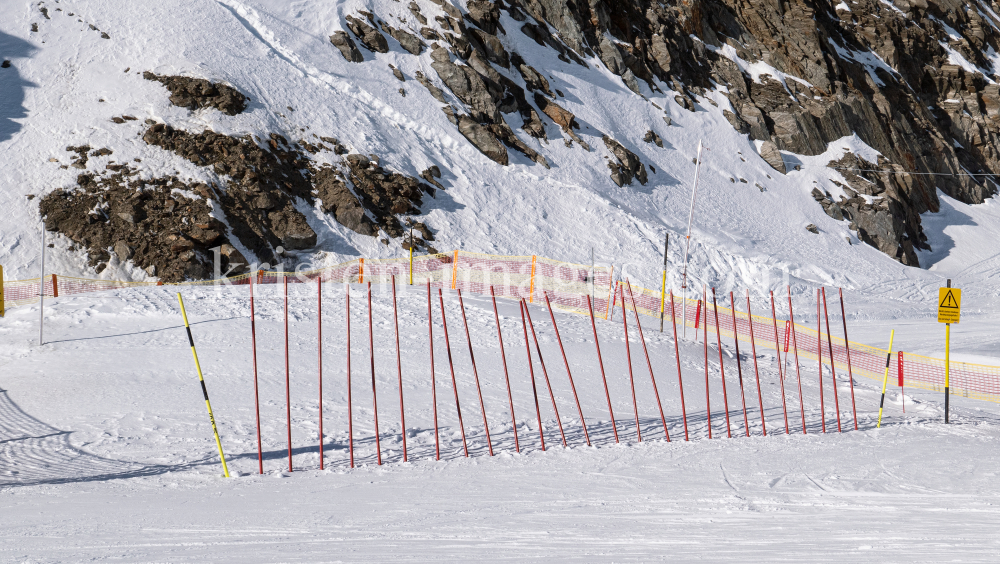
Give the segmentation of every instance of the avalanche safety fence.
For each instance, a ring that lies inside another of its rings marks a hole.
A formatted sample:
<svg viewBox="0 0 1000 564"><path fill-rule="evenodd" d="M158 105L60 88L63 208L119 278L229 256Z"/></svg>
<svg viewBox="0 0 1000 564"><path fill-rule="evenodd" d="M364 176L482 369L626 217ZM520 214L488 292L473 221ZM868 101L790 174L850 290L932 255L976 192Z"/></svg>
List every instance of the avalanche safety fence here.
<svg viewBox="0 0 1000 564"><path fill-rule="evenodd" d="M433 289L448 288L489 296L491 287L497 297L524 299L530 303L545 303L546 297L560 310L589 316L587 299L589 295L596 318L612 319L624 304L631 311L631 303L622 284L616 283L613 266L581 265L534 255L507 256L455 251L448 253L389 259L358 259L313 270L292 272L261 271L218 279L177 283L116 281L47 275L43 284L40 278L12 281L3 279L0 266L0 317L9 308L38 302L40 291L46 298L151 286L183 286L236 285L257 284L304 283L319 279L325 282L389 284L394 275L397 283L430 284ZM732 296L729 308L712 302L726 303L726 296L703 292L702 299L674 297L668 289L653 290L631 286L638 313L652 318L669 317L672 306L678 322L691 328L712 333L747 343L763 348L775 350L780 359L797 352L800 360L810 360L848 377L858 375L881 382L886 364L887 350L847 340L843 310L837 312L837 299L831 300L833 312L826 311L826 299L817 291L817 321L833 318L835 325L820 324L815 328L774 316L749 313L746 296ZM950 365L950 394L1000 403L1000 367L952 361ZM900 351L892 362L891 377L900 386L944 392L945 371L944 360ZM772 294L772 302L783 299Z"/></svg>

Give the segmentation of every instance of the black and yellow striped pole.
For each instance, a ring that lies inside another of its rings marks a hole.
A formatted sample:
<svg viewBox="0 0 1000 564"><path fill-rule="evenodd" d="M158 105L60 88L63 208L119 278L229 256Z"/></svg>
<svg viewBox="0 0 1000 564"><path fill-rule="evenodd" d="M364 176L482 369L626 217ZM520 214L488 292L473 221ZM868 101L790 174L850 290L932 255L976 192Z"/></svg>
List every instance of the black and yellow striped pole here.
<svg viewBox="0 0 1000 564"><path fill-rule="evenodd" d="M891 331L889 348L887 352L883 385L881 398L878 419L877 428L880 428L883 409L888 376L894 336L894 330Z"/></svg>
<svg viewBox="0 0 1000 564"><path fill-rule="evenodd" d="M177 295L186 330L196 367L199 379L205 400L216 443L218 448L224 472L224 477L230 478L219 435L209 399L200 364L193 340L182 297L179 292Z"/></svg>

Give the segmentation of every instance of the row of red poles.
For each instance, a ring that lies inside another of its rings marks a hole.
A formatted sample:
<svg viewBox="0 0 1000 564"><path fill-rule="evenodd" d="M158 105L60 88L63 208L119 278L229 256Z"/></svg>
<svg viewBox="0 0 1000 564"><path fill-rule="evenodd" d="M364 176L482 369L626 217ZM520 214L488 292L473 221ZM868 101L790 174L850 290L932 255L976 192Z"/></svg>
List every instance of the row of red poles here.
<svg viewBox="0 0 1000 564"><path fill-rule="evenodd" d="M669 431L630 283L627 279L624 285L616 284L613 303L617 301L620 287L623 325L637 439L642 442L625 302L627 290L666 440L670 441ZM539 431L540 448L545 451L545 438L531 348L533 342L552 405L562 444L568 445L527 302L522 297L519 304L524 339ZM355 465L352 406L350 291L345 293L346 356L349 460L352 469ZM429 279L426 284L427 294L428 332L436 459L441 457L433 337L432 295ZM369 354L373 401L377 464L382 465L375 373L371 282L367 286ZM817 324L820 379L820 399L822 430L826 433L826 416L823 392L822 340L820 306L826 321L827 346L833 359L825 289L817 290ZM395 280L392 276L392 300L403 452L403 462L408 458ZM288 472L293 471L290 395L290 369L288 345L288 278L284 282L285 377L288 456ZM322 299L322 279L317 279L318 316L319 442L320 469L324 468L323 442ZM259 472L263 474L263 457L261 440L253 282L251 277L250 289L251 329ZM467 458L469 453L460 404L442 292L438 289L441 318L464 453ZM521 452L508 367L493 286L490 290L510 410L515 450ZM494 452L461 290L457 291L482 416L488 452L493 457ZM587 445L591 443L579 398L548 294L544 296L563 360ZM670 291L670 310L685 442L689 439L689 434L679 352L674 296ZM615 441L620 442L598 338L591 299L587 299L597 356ZM712 293L726 423L727 436L732 436L722 350L720 325L714 287ZM734 296L730 293L737 364L746 436L750 436L749 416L746 407ZM767 435L748 290L747 311L759 407L763 435ZM786 434L790 433L774 299L772 291L770 295ZM791 343L794 350L797 382L803 434L807 433L796 332L791 330ZM703 322L704 338L708 439L712 438L711 409L709 387L708 324ZM854 428L858 429L849 348L845 346L854 416ZM830 362L839 432L841 426L835 367ZM842 289L840 295L845 343L847 332ZM703 303L699 303L695 324L697 331ZM789 289L790 325L795 326ZM707 305L707 288L702 301ZM786 328L786 355L788 337Z"/></svg>

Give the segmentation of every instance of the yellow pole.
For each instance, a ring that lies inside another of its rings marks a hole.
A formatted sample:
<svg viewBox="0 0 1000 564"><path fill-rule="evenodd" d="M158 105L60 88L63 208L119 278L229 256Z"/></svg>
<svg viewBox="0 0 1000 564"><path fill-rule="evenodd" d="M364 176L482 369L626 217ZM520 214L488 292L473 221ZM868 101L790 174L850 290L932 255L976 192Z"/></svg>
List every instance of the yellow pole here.
<svg viewBox="0 0 1000 564"><path fill-rule="evenodd" d="M210 403L199 360L197 355L183 301L181 294L177 293L178 298L184 322L196 367L199 379L204 396L210 419L215 439L220 455L225 477L230 478L228 470L216 424Z"/></svg>
<svg viewBox="0 0 1000 564"><path fill-rule="evenodd" d="M949 409L950 387L950 323L946 325L946 344L945 367L945 423L949 424Z"/></svg>
<svg viewBox="0 0 1000 564"><path fill-rule="evenodd" d="M884 378L878 418L877 428L880 428L883 409L888 376L894 336L894 329L891 332L889 348L887 353Z"/></svg>
<svg viewBox="0 0 1000 564"><path fill-rule="evenodd" d="M409 284L413 286L413 247L411 241L411 245L409 251Z"/></svg>
<svg viewBox="0 0 1000 564"><path fill-rule="evenodd" d="M532 258L530 275L529 298L529 303L533 303L533 299L534 287L535 276L536 262L537 256L533 255Z"/></svg>

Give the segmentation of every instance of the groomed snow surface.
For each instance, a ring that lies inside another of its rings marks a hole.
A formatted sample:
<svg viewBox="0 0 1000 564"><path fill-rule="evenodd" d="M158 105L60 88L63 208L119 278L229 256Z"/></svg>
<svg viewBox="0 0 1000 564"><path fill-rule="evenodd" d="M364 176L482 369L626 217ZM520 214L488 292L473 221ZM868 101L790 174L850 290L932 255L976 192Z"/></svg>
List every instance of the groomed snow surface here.
<svg viewBox="0 0 1000 564"><path fill-rule="evenodd" d="M619 438L615 443L588 317L556 312L592 446L588 448L547 310L529 307L569 447L564 449L535 349L532 354L547 451L541 451L518 307L510 300L498 301L521 450L517 455L492 306L486 297L463 296L495 455L490 458L456 293L444 292L448 328L470 458L464 457L436 291L432 306L441 461L435 461L426 290L400 286L399 323L409 462L403 463L391 297L386 288L373 288L373 327L382 466L376 460L365 288L353 286L351 302L353 424L356 468L349 469L344 287L328 283L323 297L324 440L326 470L319 470L316 287L296 284L289 286L290 381L294 472L288 472L282 287L258 286L256 301L259 387L265 475L258 475L247 287L182 290L233 479L224 479L173 289L156 288L65 298L46 306L46 346L37 347L37 306L13 309L0 327L4 391L0 395L0 560L42 562L85 560L178 561L564 560L591 561L707 560L712 561L988 561L997 558L997 420L995 404L953 397L950 426L944 426L940 394L905 390L906 411L891 377L883 428L875 430L880 382L855 378L859 430L855 432L846 374L837 373L842 433L838 433L829 371L825 372L826 435L821 428L816 363L800 365L808 435L803 435L795 371L785 380L790 436L786 434L774 353L757 351L767 436L762 433L752 356L740 346L750 437L746 437L733 343L723 348L732 439L727 436L715 335L708 336L713 439L706 439L704 345L687 340L680 346L690 441L685 439L671 334L646 317L643 326L672 443L667 443L634 322L630 317L631 353L643 442L638 444L620 315L597 324ZM931 354L943 331L925 315L894 320L897 347ZM954 333L959 356L997 350L987 316L969 315ZM859 339L874 343L889 324L860 322L869 312L851 308L849 327ZM814 325L808 299L796 299L797 318Z"/></svg>

